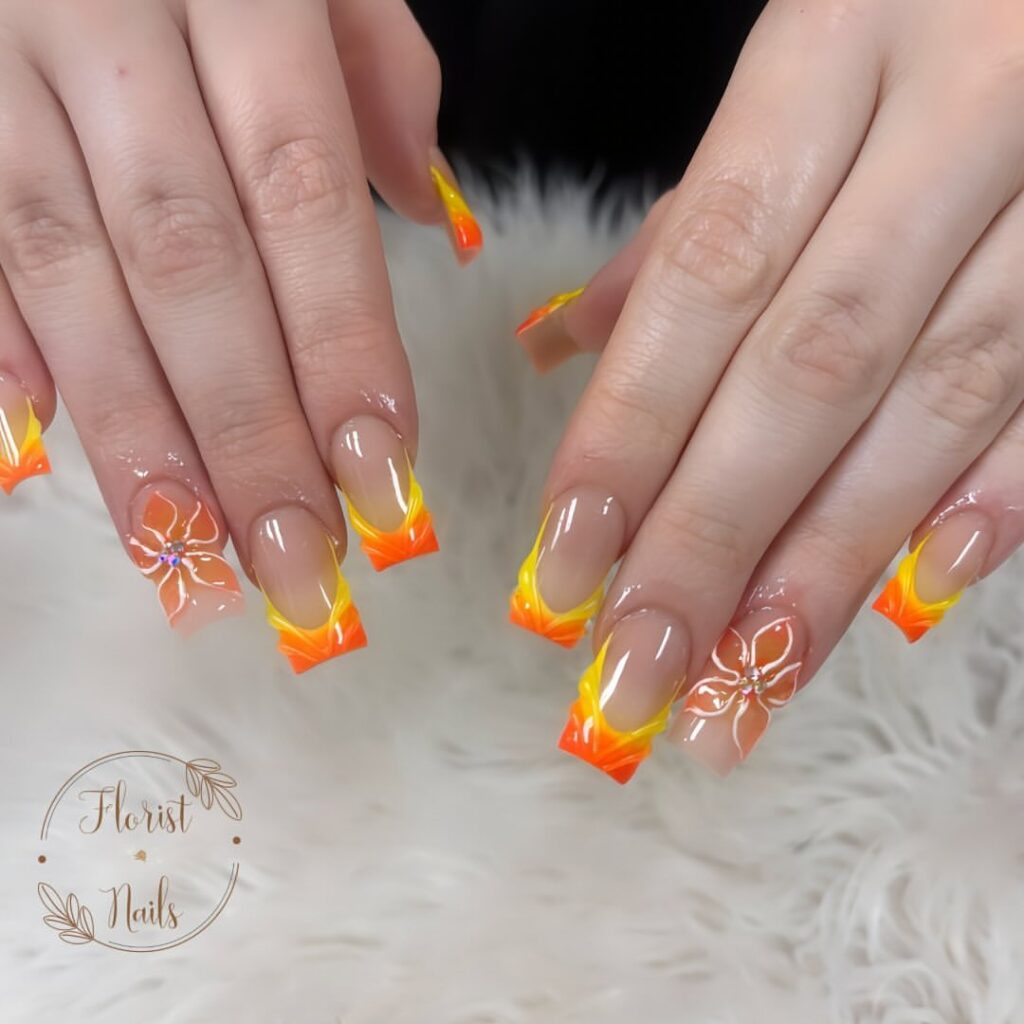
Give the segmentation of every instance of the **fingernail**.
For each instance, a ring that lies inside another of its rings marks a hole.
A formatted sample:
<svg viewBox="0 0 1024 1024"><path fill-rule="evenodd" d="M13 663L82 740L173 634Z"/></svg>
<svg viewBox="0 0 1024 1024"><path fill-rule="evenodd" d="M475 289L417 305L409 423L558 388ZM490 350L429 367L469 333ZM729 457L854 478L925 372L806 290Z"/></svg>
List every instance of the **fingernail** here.
<svg viewBox="0 0 1024 1024"><path fill-rule="evenodd" d="M51 469L42 439L41 425L35 413L31 399L20 383L10 376L0 375L0 486L9 496L19 483L31 477L50 473Z"/></svg>
<svg viewBox="0 0 1024 1024"><path fill-rule="evenodd" d="M566 647L573 647L585 633L587 624L601 605L604 579L621 552L625 531L625 514L619 502L605 492L591 487L580 487L566 493L554 502L542 525L533 548L520 568L518 584L511 597L510 616L512 622Z"/></svg>
<svg viewBox="0 0 1024 1024"><path fill-rule="evenodd" d="M995 537L994 527L986 514L970 509L954 515L938 524L899 565L896 575L890 579L872 607L900 628L909 642L914 643L941 621L947 611L958 602L965 589L977 579L992 548Z"/></svg>
<svg viewBox="0 0 1024 1024"><path fill-rule="evenodd" d="M553 296L543 305L533 310L525 320L516 329L516 336L538 372L546 373L578 353L580 349L565 328L564 314L565 308L582 295L585 289L578 289Z"/></svg>
<svg viewBox="0 0 1024 1024"><path fill-rule="evenodd" d="M667 727L671 704L681 685L689 655L689 636L674 618L660 611L646 610L631 614L617 623L598 655L579 681L579 696L570 709L568 721L559 742L560 748L596 767L620 783L627 782L650 752L652 739Z"/></svg>
<svg viewBox="0 0 1024 1024"><path fill-rule="evenodd" d="M439 551L430 513L424 501L422 490L413 474L408 453L400 437L385 421L373 416L361 416L348 421L335 433L331 449L331 460L336 481L346 495L351 525L361 539L361 546L376 570L380 571L406 560Z"/></svg>
<svg viewBox="0 0 1024 1024"><path fill-rule="evenodd" d="M447 217L449 234L456 257L461 264L469 264L483 248L483 236L480 226L455 183L454 174L439 150L433 149L431 153L430 173Z"/></svg>
<svg viewBox="0 0 1024 1024"><path fill-rule="evenodd" d="M267 621L279 634L278 650L288 659L295 673L302 673L326 661L367 645L366 636L347 584L341 573L334 540L311 512L299 506L286 506L259 519L253 526L251 550L254 571L267 603Z"/></svg>
<svg viewBox="0 0 1024 1024"><path fill-rule="evenodd" d="M244 600L236 575L222 555L226 539L207 505L180 483L167 481L147 487L137 495L132 508L132 532L128 543L132 559L141 571L156 584L161 605L171 627L186 636L215 621L241 614L244 609Z"/></svg>
<svg viewBox="0 0 1024 1024"><path fill-rule="evenodd" d="M701 677L687 693L681 712L670 730L669 738L694 759L716 773L725 776L748 757L770 723L773 712L788 703L795 694L807 646L806 632L800 620L791 612L763 609L749 615L729 628L718 641Z"/></svg>

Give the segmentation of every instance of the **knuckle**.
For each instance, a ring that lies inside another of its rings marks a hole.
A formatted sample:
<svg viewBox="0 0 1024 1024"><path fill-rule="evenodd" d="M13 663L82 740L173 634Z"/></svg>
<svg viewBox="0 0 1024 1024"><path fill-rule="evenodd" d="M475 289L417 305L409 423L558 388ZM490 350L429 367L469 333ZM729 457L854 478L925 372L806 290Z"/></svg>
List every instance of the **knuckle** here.
<svg viewBox="0 0 1024 1024"><path fill-rule="evenodd" d="M254 466L262 476L271 473L270 467L290 462L289 452L301 451L308 442L304 423L289 404L271 387L239 388L232 386L229 393L208 396L205 413L201 422L195 424L197 439L205 459L216 465L219 472L234 474L235 478L245 479L254 476Z"/></svg>
<svg viewBox="0 0 1024 1024"><path fill-rule="evenodd" d="M958 330L948 337L923 335L918 344L919 355L910 362L915 395L930 415L963 433L974 434L1002 421L1007 411L1020 401L1024 387L1024 351L1019 326L1008 316L997 314L987 319L978 319L970 328Z"/></svg>
<svg viewBox="0 0 1024 1024"><path fill-rule="evenodd" d="M307 135L288 138L265 147L251 160L243 178L245 201L249 213L269 228L301 222L313 222L343 214L349 206L352 193L352 176L341 153L320 136Z"/></svg>
<svg viewBox="0 0 1024 1024"><path fill-rule="evenodd" d="M724 574L742 574L748 563L748 544L744 531L732 516L722 509L708 504L707 500L683 501L674 499L656 511L657 530L667 539L667 548L675 553L675 559L682 555L688 561L692 559Z"/></svg>
<svg viewBox="0 0 1024 1024"><path fill-rule="evenodd" d="M306 374L336 373L340 354L344 354L346 375L357 376L365 369L375 369L380 365L383 353L397 343L393 326L389 328L384 319L368 311L330 309L309 309L296 316L294 327L289 333L289 346L293 360Z"/></svg>
<svg viewBox="0 0 1024 1024"><path fill-rule="evenodd" d="M20 202L4 212L1 236L4 253L4 264L8 274L41 286L65 280L69 270L98 243L96 232L83 224L80 216L59 203L46 199L31 198Z"/></svg>
<svg viewBox="0 0 1024 1024"><path fill-rule="evenodd" d="M658 386L643 375L607 374L595 387L592 408L597 428L596 436L607 436L615 446L622 447L624 438L630 438L629 447L636 446L650 454L652 446L674 447L679 427L674 403L668 402Z"/></svg>
<svg viewBox="0 0 1024 1024"><path fill-rule="evenodd" d="M866 396L874 394L882 384L887 362L885 350L878 342L879 331L874 329L874 318L866 291L859 286L847 285L819 289L802 301L789 317L785 327L765 345L766 357L774 364L768 377L773 383L780 379L802 395L826 403L846 406L862 402Z"/></svg>
<svg viewBox="0 0 1024 1024"><path fill-rule="evenodd" d="M245 248L240 230L228 213L215 202L201 196L162 191L152 193L131 205L123 223L121 239L128 263L147 289L155 293L189 291L209 287L236 273L244 260Z"/></svg>
<svg viewBox="0 0 1024 1024"><path fill-rule="evenodd" d="M665 284L671 295L692 294L695 287L715 306L749 306L763 296L771 275L769 234L772 217L759 188L746 184L737 177L721 176L703 185L678 222L669 229L661 247Z"/></svg>

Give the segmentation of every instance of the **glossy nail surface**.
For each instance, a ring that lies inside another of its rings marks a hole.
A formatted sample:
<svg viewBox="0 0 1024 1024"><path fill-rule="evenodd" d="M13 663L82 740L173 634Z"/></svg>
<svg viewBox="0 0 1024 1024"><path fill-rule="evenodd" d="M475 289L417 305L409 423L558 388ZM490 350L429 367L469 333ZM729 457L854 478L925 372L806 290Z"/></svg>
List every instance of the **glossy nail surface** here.
<svg viewBox="0 0 1024 1024"><path fill-rule="evenodd" d="M360 416L339 427L332 442L331 459L335 479L347 496L350 524L361 539L361 546L376 570L381 571L400 562L438 551L438 545L430 513L425 503L422 490L412 471L409 456L402 440L387 422L372 416Z"/></svg>
<svg viewBox="0 0 1024 1024"><path fill-rule="evenodd" d="M671 703L681 687L689 654L689 641L685 630L670 616L657 610L635 612L617 623L597 658L580 679L578 700L572 705L559 747L599 769L621 783L627 782L650 752L652 738L667 727Z"/></svg>
<svg viewBox="0 0 1024 1024"><path fill-rule="evenodd" d="M510 601L510 618L515 624L570 648L584 635L588 623L600 606L605 578L621 552L625 531L625 515L620 503L605 492L592 487L580 487L564 494L554 502L542 525L532 549L520 568L518 583Z"/></svg>
<svg viewBox="0 0 1024 1024"><path fill-rule="evenodd" d="M582 295L585 289L579 289L553 296L544 304L531 312L516 330L516 336L538 372L545 374L581 351L566 330L563 315L566 307Z"/></svg>
<svg viewBox="0 0 1024 1024"><path fill-rule="evenodd" d="M215 621L243 613L244 601L235 573L222 555L226 540L207 505L181 484L170 481L147 486L137 497L133 505L133 531L128 543L132 559L141 571L156 584L160 602L169 624L183 635L188 635Z"/></svg>
<svg viewBox="0 0 1024 1024"><path fill-rule="evenodd" d="M890 579L872 607L894 623L912 644L941 621L947 611L958 602L965 589L977 579L994 544L996 530L988 516L978 510L968 510L954 514L940 523L902 560L895 576Z"/></svg>
<svg viewBox="0 0 1024 1024"><path fill-rule="evenodd" d="M770 724L773 713L788 703L796 692L807 646L806 631L795 614L788 610L763 609L750 614L729 628L718 641L701 677L688 691L681 711L670 732L670 738L690 756L718 774L726 775L739 763L747 758Z"/></svg>
<svg viewBox="0 0 1024 1024"><path fill-rule="evenodd" d="M17 485L28 478L49 473L50 467L42 436L41 425L35 413L31 399L20 383L11 377L0 374L0 489L10 495Z"/></svg>
<svg viewBox="0 0 1024 1024"><path fill-rule="evenodd" d="M287 506L263 517L254 525L251 544L253 568L267 602L269 624L279 632L279 651L287 657L295 673L304 672L326 661L366 645L366 637L348 587L341 573L334 541L317 518L306 509L298 506Z"/></svg>
<svg viewBox="0 0 1024 1024"><path fill-rule="evenodd" d="M436 163L430 167L430 173L434 184L443 205L448 222L449 234L455 254L459 262L465 265L472 261L483 248L483 235L478 223L447 168L443 170L436 164L440 162L439 154L435 154Z"/></svg>

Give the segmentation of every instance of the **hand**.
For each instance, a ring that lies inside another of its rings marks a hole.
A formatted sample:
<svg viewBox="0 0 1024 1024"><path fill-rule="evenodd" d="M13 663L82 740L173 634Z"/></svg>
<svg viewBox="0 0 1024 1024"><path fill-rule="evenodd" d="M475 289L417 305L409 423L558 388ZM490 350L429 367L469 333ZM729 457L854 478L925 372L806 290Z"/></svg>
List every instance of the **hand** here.
<svg viewBox="0 0 1024 1024"><path fill-rule="evenodd" d="M624 782L681 701L669 737L705 764L725 773L748 755L773 716L812 678L907 535L912 551L875 605L914 641L939 620L967 586L994 570L1024 540L1024 120L1024 8L1015 0L905 0L771 0L747 44L719 110L680 185L652 213L635 241L577 297L523 336L539 357L603 346L601 359L555 457L545 492L550 513L513 598L513 619L553 639L572 644L596 612L595 662L585 675L561 745ZM601 585L614 560L625 558L605 597Z"/></svg>
<svg viewBox="0 0 1024 1024"><path fill-rule="evenodd" d="M171 625L185 632L240 609L242 593L222 554L229 532L245 568L266 593L270 618L296 671L365 642L339 566L345 552L345 529L334 483L345 490L356 530L377 568L436 549L430 518L410 469L417 447L417 419L409 367L397 332L368 179L397 211L424 224L448 222L460 258L472 257L481 237L435 144L440 75L436 58L402 0L53 0L0 0L0 485L6 490L49 467L39 432L53 417L57 381L127 553L152 581Z"/></svg>

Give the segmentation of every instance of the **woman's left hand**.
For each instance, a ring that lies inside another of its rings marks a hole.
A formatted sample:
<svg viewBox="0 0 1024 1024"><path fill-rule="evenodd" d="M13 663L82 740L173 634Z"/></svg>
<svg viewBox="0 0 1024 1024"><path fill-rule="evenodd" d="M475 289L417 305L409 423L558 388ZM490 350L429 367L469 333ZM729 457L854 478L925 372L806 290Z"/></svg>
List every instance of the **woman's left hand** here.
<svg viewBox="0 0 1024 1024"><path fill-rule="evenodd" d="M912 551L874 606L915 640L940 620L966 587L995 569L1024 539L1024 9L1018 0L817 0L772 0L748 41L718 112L681 184L653 211L637 239L575 299L524 338L533 350L555 324L581 348L605 349L555 458L546 489L548 515L512 600L515 621L570 646L596 613L595 662L584 676L561 745L625 782L683 698L670 738L722 773L749 755L771 719L817 671L906 537ZM605 596L603 578L623 552L626 557Z"/></svg>

